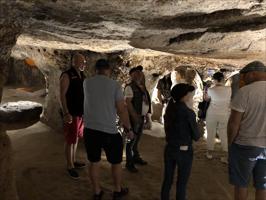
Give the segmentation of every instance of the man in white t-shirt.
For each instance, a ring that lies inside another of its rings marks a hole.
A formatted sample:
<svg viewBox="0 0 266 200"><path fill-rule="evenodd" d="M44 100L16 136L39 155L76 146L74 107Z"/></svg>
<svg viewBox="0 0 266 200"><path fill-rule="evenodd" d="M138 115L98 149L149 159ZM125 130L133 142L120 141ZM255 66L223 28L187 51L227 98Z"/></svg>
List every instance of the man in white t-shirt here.
<svg viewBox="0 0 266 200"><path fill-rule="evenodd" d="M264 64L257 61L255 61L245 66L240 72L244 79L245 86L239 89L232 102L231 109L231 113L228 124L228 128L229 160L229 173L230 183L235 186L235 200L247 200L248 196L249 177L253 176L254 186L256 189L256 200L266 200L266 68Z"/></svg>
<svg viewBox="0 0 266 200"><path fill-rule="evenodd" d="M132 128L135 135L134 139L127 143L126 148L126 168L131 172L136 172L138 171L134 164L144 165L148 163L142 159L139 153L138 148L138 144L140 140L143 130L144 123L146 122L147 126L151 127L151 103L150 96L145 86L145 77L142 71L144 67L138 66L131 69L129 73L131 77L132 81L126 86L125 91L125 96L128 110L130 118Z"/></svg>

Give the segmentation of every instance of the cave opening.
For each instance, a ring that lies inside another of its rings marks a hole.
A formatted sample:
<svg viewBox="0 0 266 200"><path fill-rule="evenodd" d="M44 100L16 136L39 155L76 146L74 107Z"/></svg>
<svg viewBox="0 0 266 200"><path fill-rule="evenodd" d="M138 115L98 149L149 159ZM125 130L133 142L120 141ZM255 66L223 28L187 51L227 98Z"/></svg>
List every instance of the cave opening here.
<svg viewBox="0 0 266 200"><path fill-rule="evenodd" d="M39 103L44 104L45 100L45 96L47 95L47 84L46 79L44 75L36 65L33 58L27 58L23 60L19 60L15 58L10 58L7 79L5 85L3 94L2 103L10 102L15 101L24 101L28 100L35 101Z"/></svg>

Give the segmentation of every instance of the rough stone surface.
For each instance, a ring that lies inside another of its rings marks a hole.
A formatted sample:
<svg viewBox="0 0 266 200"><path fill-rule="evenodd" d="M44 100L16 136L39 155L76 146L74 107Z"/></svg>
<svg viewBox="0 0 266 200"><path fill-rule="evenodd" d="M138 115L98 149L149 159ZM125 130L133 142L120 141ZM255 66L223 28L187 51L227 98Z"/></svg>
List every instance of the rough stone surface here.
<svg viewBox="0 0 266 200"><path fill-rule="evenodd" d="M125 1L115 0L111 1L101 0L92 0L88 1L78 0L74 1L68 0L46 1L20 1L20 5L25 7L24 12L31 8L31 18L27 20L30 26L18 39L18 45L23 45L32 44L36 46L65 49L88 49L92 51L103 52L128 49L133 47L158 50L167 52L198 55L222 58L259 58L264 59L265 52L266 10L266 2L262 0L227 0L218 2L210 0L182 0L178 1L168 0L133 0Z"/></svg>
<svg viewBox="0 0 266 200"><path fill-rule="evenodd" d="M16 187L15 182L14 172L13 165L13 156L11 144L10 139L2 125L0 125L0 172L1 176L0 181L0 199L3 200L16 200L18 199Z"/></svg>
<svg viewBox="0 0 266 200"><path fill-rule="evenodd" d="M38 103L27 101L19 101L17 102L11 102L3 104L0 107L0 122L5 123L13 123L33 121L37 119L39 119L40 115L42 112L42 105Z"/></svg>
<svg viewBox="0 0 266 200"><path fill-rule="evenodd" d="M45 88L46 84L44 76L38 68L37 66L27 64L25 60L10 59L10 63L8 71L8 75L6 83L8 85L16 85L22 87L22 86L27 87L41 88Z"/></svg>
<svg viewBox="0 0 266 200"><path fill-rule="evenodd" d="M17 200L18 198L15 181L13 165L12 146L9 137L6 133L6 130L11 130L25 128L35 123L39 120L42 109L42 105L37 103L26 101L22 101L18 102L12 102L0 105L0 172L1 176L0 183L0 200Z"/></svg>
<svg viewBox="0 0 266 200"><path fill-rule="evenodd" d="M9 1L0 0L0 42L1 46L0 51L0 103L1 103L3 87L7 77L8 66L8 62L10 57L12 47L16 44L17 37L21 34L23 29L22 24L26 28L28 24L28 20L24 19L28 19L31 14L30 10L13 0Z"/></svg>

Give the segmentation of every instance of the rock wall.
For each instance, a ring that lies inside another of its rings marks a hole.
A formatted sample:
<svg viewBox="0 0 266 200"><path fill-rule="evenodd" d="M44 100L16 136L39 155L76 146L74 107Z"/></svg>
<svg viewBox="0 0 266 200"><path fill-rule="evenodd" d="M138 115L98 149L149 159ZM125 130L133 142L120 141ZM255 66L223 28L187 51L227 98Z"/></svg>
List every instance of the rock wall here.
<svg viewBox="0 0 266 200"><path fill-rule="evenodd" d="M46 87L46 84L44 76L35 64L31 65L27 64L25 60L22 60L10 59L8 71L8 75L6 83L8 85L16 85L28 87L33 87L37 89L44 88Z"/></svg>
<svg viewBox="0 0 266 200"><path fill-rule="evenodd" d="M14 1L0 1L0 42L1 46L0 51L0 102L1 104L2 94L2 90L7 78L8 65L12 47L16 44L17 37L23 32L23 27L27 27L28 24L26 20L23 23L23 19L25 19L30 16L30 12L25 11L28 9L23 10L21 6L19 5Z"/></svg>
<svg viewBox="0 0 266 200"><path fill-rule="evenodd" d="M13 9L14 7L14 1L0 1L0 46L1 44L0 53L0 103L1 103L3 87L6 81L7 73L8 61L10 57L12 47L15 45L17 37L22 31L22 23L18 20L23 18L26 16L18 12ZM1 184L0 191L0 199L7 200L16 200L18 199L12 163L12 151L9 139L2 125L0 125L0 170L1 175L0 186ZM27 24L26 22L23 24Z"/></svg>
<svg viewBox="0 0 266 200"><path fill-rule="evenodd" d="M17 200L18 198L16 190L15 178L14 174L13 161L13 153L11 144L10 139L6 133L6 130L2 127L4 126L0 125L0 172L1 176L0 183L0 199L3 200Z"/></svg>

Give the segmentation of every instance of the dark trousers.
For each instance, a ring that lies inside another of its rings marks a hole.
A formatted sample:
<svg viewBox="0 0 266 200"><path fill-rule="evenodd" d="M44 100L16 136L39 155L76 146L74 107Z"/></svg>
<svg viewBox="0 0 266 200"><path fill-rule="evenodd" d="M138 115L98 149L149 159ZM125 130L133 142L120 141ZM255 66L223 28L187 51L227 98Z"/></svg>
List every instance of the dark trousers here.
<svg viewBox="0 0 266 200"><path fill-rule="evenodd" d="M176 166L179 168L177 170L178 176L176 184L176 200L186 200L186 189L190 174L192 165L193 157L193 151L191 147L188 151L182 151L177 148L172 149L166 146L164 156L164 178L161 190L161 200L169 200L169 196L175 172Z"/></svg>
<svg viewBox="0 0 266 200"><path fill-rule="evenodd" d="M141 137L143 133L144 118L144 116L139 124L135 124L131 123L133 128L134 135L134 139L133 139L129 142L126 143L126 162L128 165L133 164L134 164L134 159L140 158L140 154L138 150L138 145Z"/></svg>

